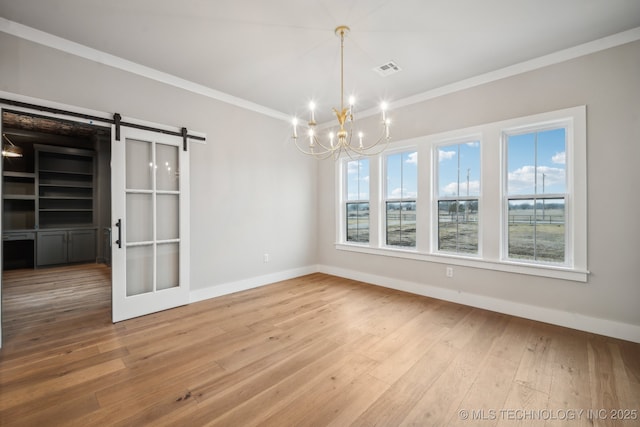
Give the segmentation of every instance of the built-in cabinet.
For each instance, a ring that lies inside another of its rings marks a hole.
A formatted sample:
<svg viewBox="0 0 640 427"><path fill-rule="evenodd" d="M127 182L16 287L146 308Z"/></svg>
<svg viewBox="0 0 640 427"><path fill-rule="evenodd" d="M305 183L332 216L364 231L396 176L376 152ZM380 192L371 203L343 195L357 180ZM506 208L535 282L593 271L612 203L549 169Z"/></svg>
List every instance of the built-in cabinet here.
<svg viewBox="0 0 640 427"><path fill-rule="evenodd" d="M70 230L38 231L37 260L37 265L40 266L89 261L95 260L96 246L96 229L72 229Z"/></svg>
<svg viewBox="0 0 640 427"><path fill-rule="evenodd" d="M96 153L92 150L34 144L32 154L24 159L3 162L3 222L4 266L8 268L51 265L69 263L95 261L97 244L96 205Z"/></svg>

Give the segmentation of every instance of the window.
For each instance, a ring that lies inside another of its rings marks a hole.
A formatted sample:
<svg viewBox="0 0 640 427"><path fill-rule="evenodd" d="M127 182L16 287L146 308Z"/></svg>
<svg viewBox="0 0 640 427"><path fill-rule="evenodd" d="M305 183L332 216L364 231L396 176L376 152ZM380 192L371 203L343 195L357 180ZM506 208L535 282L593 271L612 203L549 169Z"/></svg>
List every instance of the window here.
<svg viewBox="0 0 640 427"><path fill-rule="evenodd" d="M369 243L369 159L358 159L345 162L346 174L346 203L344 212L346 216L346 242Z"/></svg>
<svg viewBox="0 0 640 427"><path fill-rule="evenodd" d="M398 142L400 146L364 160L344 159L336 169L341 190L336 192L336 205L340 207L337 249L369 254L583 282L587 282L587 199L586 106L570 108L474 126ZM421 168L416 167L420 156Z"/></svg>
<svg viewBox="0 0 640 427"><path fill-rule="evenodd" d="M566 149L566 127L558 127L550 129L535 129L520 133L505 135L507 158L507 186L506 195L507 217L507 257L513 259L540 262L564 264L566 259L566 204L567 200Z"/></svg>
<svg viewBox="0 0 640 427"><path fill-rule="evenodd" d="M411 151L393 154L386 156L386 195L385 199L386 237L386 244L392 246L416 247L416 209L417 187L417 151Z"/></svg>
<svg viewBox="0 0 640 427"><path fill-rule="evenodd" d="M477 254L479 246L478 235L478 210L480 190L480 142L476 140L465 142L438 146L436 150L437 162L437 191L436 191L438 251L469 254Z"/></svg>

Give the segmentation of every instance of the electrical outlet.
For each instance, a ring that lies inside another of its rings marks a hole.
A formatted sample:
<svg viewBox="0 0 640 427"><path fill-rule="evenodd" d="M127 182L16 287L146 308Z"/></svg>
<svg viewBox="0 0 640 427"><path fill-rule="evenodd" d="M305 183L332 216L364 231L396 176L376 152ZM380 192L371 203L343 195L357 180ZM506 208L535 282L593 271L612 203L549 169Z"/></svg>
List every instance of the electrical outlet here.
<svg viewBox="0 0 640 427"><path fill-rule="evenodd" d="M446 269L446 277L450 277L449 278L453 277L453 267L449 266L447 266Z"/></svg>
<svg viewBox="0 0 640 427"><path fill-rule="evenodd" d="M267 253L266 252L263 256L263 261L264 263L268 263L269 261L269 254Z"/></svg>

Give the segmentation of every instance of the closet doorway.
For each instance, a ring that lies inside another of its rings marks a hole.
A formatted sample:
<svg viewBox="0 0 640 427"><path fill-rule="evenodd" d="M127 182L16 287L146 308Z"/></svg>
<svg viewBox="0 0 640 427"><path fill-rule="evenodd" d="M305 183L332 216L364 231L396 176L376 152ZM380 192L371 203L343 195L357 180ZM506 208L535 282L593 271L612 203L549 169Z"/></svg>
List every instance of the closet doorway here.
<svg viewBox="0 0 640 427"><path fill-rule="evenodd" d="M61 339L73 340L74 335L90 328L92 322L111 324L111 128L45 116L19 110L2 109L2 235L3 239L2 264L2 310L3 346L26 346Z"/></svg>

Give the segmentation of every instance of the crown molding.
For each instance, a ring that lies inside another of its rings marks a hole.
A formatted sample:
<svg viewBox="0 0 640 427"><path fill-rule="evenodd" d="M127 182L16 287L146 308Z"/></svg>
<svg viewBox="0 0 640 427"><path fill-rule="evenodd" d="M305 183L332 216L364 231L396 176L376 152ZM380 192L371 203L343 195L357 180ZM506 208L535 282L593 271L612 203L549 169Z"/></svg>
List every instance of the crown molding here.
<svg viewBox="0 0 640 427"><path fill-rule="evenodd" d="M36 43L96 62L148 78L232 105L278 119L291 121L290 115L173 75L89 47L0 17L0 31ZM404 107L463 90L573 59L632 42L640 40L640 26L629 30L516 64L440 87L390 103L389 107L394 109ZM358 113L361 118L380 113L376 107ZM327 123L319 127L331 125Z"/></svg>
<svg viewBox="0 0 640 427"><path fill-rule="evenodd" d="M290 117L283 113L269 108L176 76L89 47L0 17L0 31L42 45L68 53L82 58L125 71L204 96L242 108L275 118L289 121Z"/></svg>
<svg viewBox="0 0 640 427"><path fill-rule="evenodd" d="M632 29L556 52L496 70L440 87L393 102L389 103L389 109L395 109L408 106L460 91L524 73L556 64L618 46L640 40L640 26ZM379 115L379 108L373 108L358 113L361 117L366 116Z"/></svg>

